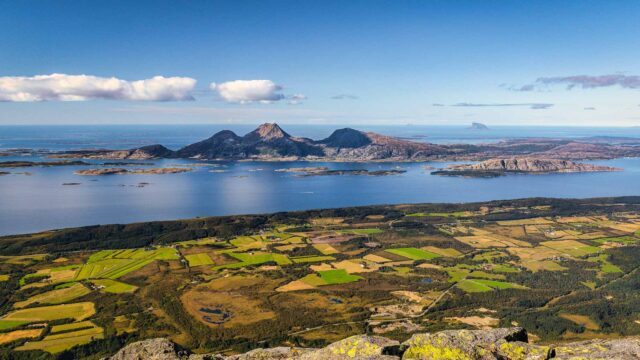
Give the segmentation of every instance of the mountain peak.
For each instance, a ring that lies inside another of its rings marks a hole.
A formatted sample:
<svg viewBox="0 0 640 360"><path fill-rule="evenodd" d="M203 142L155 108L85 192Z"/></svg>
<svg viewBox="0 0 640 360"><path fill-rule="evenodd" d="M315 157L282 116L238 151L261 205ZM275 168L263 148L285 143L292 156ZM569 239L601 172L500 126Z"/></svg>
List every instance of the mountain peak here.
<svg viewBox="0 0 640 360"><path fill-rule="evenodd" d="M274 123L264 123L246 136L252 138L258 138L261 140L266 141L278 139L283 138L288 138L291 136L280 128L278 124Z"/></svg>
<svg viewBox="0 0 640 360"><path fill-rule="evenodd" d="M355 148L368 145L372 142L370 138L365 134L360 131L354 129L348 128L344 128L336 130L327 138L321 141L323 143L327 145L332 147L343 148Z"/></svg>

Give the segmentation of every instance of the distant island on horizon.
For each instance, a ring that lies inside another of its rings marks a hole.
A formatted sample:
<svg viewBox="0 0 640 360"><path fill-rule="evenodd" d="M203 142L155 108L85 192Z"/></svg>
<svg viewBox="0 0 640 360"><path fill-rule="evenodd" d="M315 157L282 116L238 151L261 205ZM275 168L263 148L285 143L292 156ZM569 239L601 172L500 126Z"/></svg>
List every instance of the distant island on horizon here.
<svg viewBox="0 0 640 360"><path fill-rule="evenodd" d="M164 158L185 158L207 160L233 160L288 161L294 160L351 162L392 161L482 161L491 159L519 157L543 159L577 160L608 159L640 156L640 140L628 138L594 137L578 139L552 138L514 138L495 143L467 144L440 144L413 141L371 132L366 132L348 128L337 129L329 136L323 139L315 140L309 138L292 136L275 123L265 123L241 137L231 130L223 130L206 139L186 146L175 151L160 144L151 145L124 150L99 149L67 151L49 154L54 158L119 159L142 160ZM484 124L474 123L473 128L480 128Z"/></svg>

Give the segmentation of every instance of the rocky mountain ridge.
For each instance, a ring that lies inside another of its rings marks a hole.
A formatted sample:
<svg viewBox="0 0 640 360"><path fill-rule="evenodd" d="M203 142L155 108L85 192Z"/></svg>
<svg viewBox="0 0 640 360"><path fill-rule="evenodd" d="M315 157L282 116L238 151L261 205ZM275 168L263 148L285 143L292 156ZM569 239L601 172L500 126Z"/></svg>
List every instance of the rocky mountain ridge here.
<svg viewBox="0 0 640 360"><path fill-rule="evenodd" d="M159 144L124 150L95 150L73 151L50 155L57 158L131 159L136 160L163 158L189 158L211 160L266 160L270 161L293 160L326 161L428 161L441 160L452 161L469 160L476 161L501 157L526 156L532 158L575 160L588 159L608 159L629 156L640 156L640 140L618 144L605 143L600 139L578 141L563 139L535 139L527 138L506 140L498 143L480 144L439 144L412 141L370 132L365 132L349 128L335 130L329 137L319 140L292 136L274 123L265 123L242 137L229 130L223 130L206 139L186 146L176 151L171 150Z"/></svg>
<svg viewBox="0 0 640 360"><path fill-rule="evenodd" d="M225 356L220 354L191 354L185 350L181 350L168 339L160 338L141 341L128 345L106 360L135 360L140 359L161 360L266 360L287 359L310 360L345 360L349 359L370 360L416 359L445 360L545 360L549 359L568 360L608 359L623 360L640 358L640 338L636 337L603 340L599 339L553 345L540 345L529 343L527 332L521 327L480 330L449 330L433 333L415 334L404 343L378 336L357 335L333 343L323 348L279 347L253 350L243 354Z"/></svg>

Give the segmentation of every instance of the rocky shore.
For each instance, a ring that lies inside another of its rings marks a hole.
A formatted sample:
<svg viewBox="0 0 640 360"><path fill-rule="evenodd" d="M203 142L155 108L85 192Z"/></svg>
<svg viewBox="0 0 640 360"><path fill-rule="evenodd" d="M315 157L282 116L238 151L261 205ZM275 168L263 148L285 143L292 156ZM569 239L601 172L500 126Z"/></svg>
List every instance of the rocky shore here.
<svg viewBox="0 0 640 360"><path fill-rule="evenodd" d="M161 360L259 360L294 359L304 360L381 359L388 360L401 359L450 360L544 360L548 359L569 360L609 359L623 360L640 358L640 338L636 337L603 340L599 339L577 342L552 345L540 345L529 343L526 330L516 327L484 330L450 330L433 333L415 334L403 343L380 336L357 335L339 341L322 348L279 347L253 350L243 354L226 356L219 354L191 354L186 350L182 350L168 339L160 338L141 341L128 345L106 360L129 360L138 359Z"/></svg>

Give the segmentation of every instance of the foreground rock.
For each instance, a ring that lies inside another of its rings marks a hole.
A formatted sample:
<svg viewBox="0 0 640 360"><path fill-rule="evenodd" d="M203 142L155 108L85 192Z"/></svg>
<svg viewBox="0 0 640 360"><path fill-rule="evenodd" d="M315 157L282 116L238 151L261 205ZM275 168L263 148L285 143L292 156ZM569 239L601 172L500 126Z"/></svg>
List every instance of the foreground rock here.
<svg viewBox="0 0 640 360"><path fill-rule="evenodd" d="M569 360L610 359L623 360L640 358L640 338L635 337L611 340L594 340L556 345L537 345L528 343L526 330L516 327L486 330L451 330L434 333L416 334L403 343L377 336L357 335L331 344L324 348L318 349L287 347L279 347L268 349L256 349L243 354L227 356L216 354L188 354L166 339L152 339L129 344L107 360L136 360L140 359L161 360L205 360L209 359L226 360L267 360L288 359L311 360L329 360L356 359L360 360L413 359L438 360L537 360L556 359Z"/></svg>
<svg viewBox="0 0 640 360"><path fill-rule="evenodd" d="M504 175L508 173L562 173L585 172L598 172L621 171L622 169L612 167L581 163L577 163L569 160L530 158L509 158L507 159L491 159L475 164L450 165L443 170L434 172L431 174L441 175L491 177Z"/></svg>
<svg viewBox="0 0 640 360"><path fill-rule="evenodd" d="M171 174L187 172L192 171L191 168L180 167L182 168L162 168L140 169L111 168L91 169L84 170L80 170L73 172L77 175L90 176L113 175L134 174L150 174L154 175L163 174Z"/></svg>

